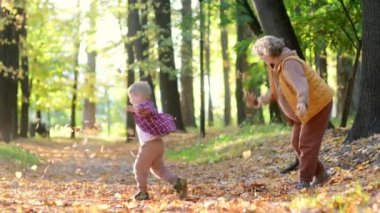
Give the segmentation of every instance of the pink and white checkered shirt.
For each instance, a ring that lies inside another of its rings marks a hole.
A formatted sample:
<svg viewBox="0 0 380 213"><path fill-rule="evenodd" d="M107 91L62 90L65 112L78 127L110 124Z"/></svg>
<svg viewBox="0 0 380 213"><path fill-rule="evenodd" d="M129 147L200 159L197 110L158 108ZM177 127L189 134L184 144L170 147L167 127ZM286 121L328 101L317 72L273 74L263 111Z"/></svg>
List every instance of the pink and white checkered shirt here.
<svg viewBox="0 0 380 213"><path fill-rule="evenodd" d="M158 113L158 112L154 105L151 101L148 101L141 104L137 107L138 112L134 113L134 117L136 124L137 125L145 132L155 136L163 136L175 131L176 127L174 119L171 115L164 113Z"/></svg>

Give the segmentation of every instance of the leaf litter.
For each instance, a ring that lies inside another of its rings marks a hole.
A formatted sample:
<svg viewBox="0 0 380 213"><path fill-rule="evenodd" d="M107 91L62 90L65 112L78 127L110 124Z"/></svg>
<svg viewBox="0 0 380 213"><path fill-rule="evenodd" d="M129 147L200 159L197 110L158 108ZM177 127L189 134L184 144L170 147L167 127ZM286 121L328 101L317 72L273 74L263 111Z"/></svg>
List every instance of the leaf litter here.
<svg viewBox="0 0 380 213"><path fill-rule="evenodd" d="M256 147L248 146L242 154L214 163L206 163L168 162L168 166L176 173L189 180L189 192L185 199L180 201L170 186L149 176L149 193L152 200L139 202L132 199L136 189L133 172L133 162L138 148L137 143L122 143L106 144L92 143L91 139L62 143L41 144L31 141L24 141L19 145L44 157L46 163L30 168L22 168L9 165L0 174L0 208L9 211L42 212L60 211L79 212L241 212L320 212L332 212L336 211L351 212L380 212L380 136L377 135L348 144L342 144L348 130L340 129L326 132L320 155L324 163L334 175L325 186L312 190L296 191L294 187L298 178L298 171L283 175L279 175L279 170L295 159L288 137L279 137L268 138L264 144ZM184 146L197 140L192 134L174 134L164 139L168 146Z"/></svg>

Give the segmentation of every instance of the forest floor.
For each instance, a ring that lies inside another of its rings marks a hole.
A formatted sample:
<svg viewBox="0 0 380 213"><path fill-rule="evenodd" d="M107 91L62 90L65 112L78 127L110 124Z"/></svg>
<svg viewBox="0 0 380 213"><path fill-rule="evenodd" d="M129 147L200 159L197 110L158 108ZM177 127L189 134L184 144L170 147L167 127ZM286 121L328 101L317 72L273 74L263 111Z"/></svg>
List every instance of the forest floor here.
<svg viewBox="0 0 380 213"><path fill-rule="evenodd" d="M317 189L298 191L294 189L298 175L297 171L281 176L278 171L292 161L294 157L289 141L289 130L256 138L249 138L248 135L259 134L252 125L245 134L240 135L238 129L214 130L201 142L195 133L176 133L164 138L168 149L168 159L167 164L173 172L189 180L188 196L181 201L169 185L149 175L149 193L152 200L144 201L136 201L131 198L136 191L133 170L133 163L138 147L138 143L107 142L91 139L79 139L75 141L67 139L18 139L15 144L40 156L43 162L34 166L23 166L10 161L0 159L2 167L0 171L0 211L45 212L166 212L335 212L380 212L380 135L358 141L348 145L342 144L347 130L330 130L326 133L321 153L324 162L334 175L326 185ZM184 155L182 160L178 158L178 153L183 154L195 147L204 149L199 153L199 159L207 159L207 150L211 153L221 153L221 157L203 161L189 160ZM221 136L238 135L227 140ZM222 146L217 144L223 139Z"/></svg>

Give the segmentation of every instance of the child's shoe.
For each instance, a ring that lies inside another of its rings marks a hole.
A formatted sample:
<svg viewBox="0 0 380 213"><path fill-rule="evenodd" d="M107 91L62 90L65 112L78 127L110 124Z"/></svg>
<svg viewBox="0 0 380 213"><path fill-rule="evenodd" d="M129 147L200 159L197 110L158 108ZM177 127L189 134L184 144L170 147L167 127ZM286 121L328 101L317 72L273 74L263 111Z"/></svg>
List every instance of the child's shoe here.
<svg viewBox="0 0 380 213"><path fill-rule="evenodd" d="M148 200L149 198L149 196L147 192L143 192L139 191L138 193L134 195L134 199L137 200L141 201L142 200Z"/></svg>
<svg viewBox="0 0 380 213"><path fill-rule="evenodd" d="M311 186L309 182L307 182L300 180L298 184L296 185L296 189L302 191L300 190L307 189L311 188Z"/></svg>
<svg viewBox="0 0 380 213"><path fill-rule="evenodd" d="M320 175L316 176L315 177L314 181L311 186L314 187L319 187L323 185L324 183L328 182L331 176L328 174L326 170L324 171Z"/></svg>
<svg viewBox="0 0 380 213"><path fill-rule="evenodd" d="M174 184L173 183L173 188L175 189L178 194L180 198L184 198L186 196L187 192L187 180L185 179L178 178Z"/></svg>

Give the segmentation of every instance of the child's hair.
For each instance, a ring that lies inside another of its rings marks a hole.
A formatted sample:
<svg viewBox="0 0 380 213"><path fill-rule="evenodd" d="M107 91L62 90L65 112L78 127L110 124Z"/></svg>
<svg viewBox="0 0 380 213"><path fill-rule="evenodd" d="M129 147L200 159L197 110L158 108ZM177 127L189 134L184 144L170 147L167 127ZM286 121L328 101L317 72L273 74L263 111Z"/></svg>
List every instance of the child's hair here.
<svg viewBox="0 0 380 213"><path fill-rule="evenodd" d="M150 98L152 91L150 86L148 82L144 81L139 81L141 82L136 82L129 86L128 90L128 94L139 94L145 96L146 98Z"/></svg>

